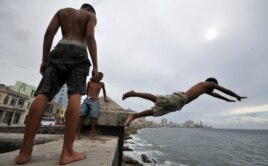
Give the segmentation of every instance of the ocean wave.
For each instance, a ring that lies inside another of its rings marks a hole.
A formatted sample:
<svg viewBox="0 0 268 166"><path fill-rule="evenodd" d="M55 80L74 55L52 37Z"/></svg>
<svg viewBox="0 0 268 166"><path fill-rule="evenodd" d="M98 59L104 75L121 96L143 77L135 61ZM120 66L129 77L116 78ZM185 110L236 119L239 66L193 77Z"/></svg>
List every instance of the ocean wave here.
<svg viewBox="0 0 268 166"><path fill-rule="evenodd" d="M225 130L221 129L207 130L199 130L201 129L192 130L180 129L176 128L168 130L161 128L156 129L144 129L142 134L133 135L135 146L132 156L139 161L141 161L141 154L145 154L150 160L155 161L155 164L150 164L150 166L176 166L199 165L223 165L222 162L226 165L267 165L267 154L265 146L267 145L268 132L261 132L253 130L243 130L243 133L239 130ZM166 136L168 135L175 135L167 139ZM162 133L165 132L164 137L158 134ZM201 154L200 152L206 152L205 154Z"/></svg>
<svg viewBox="0 0 268 166"><path fill-rule="evenodd" d="M157 164L154 166L187 166L187 165L173 162L169 161L166 161L162 164Z"/></svg>
<svg viewBox="0 0 268 166"><path fill-rule="evenodd" d="M160 145L162 144L158 145L158 147L162 148L167 146L165 145Z"/></svg>
<svg viewBox="0 0 268 166"><path fill-rule="evenodd" d="M141 140L141 138L135 134L132 134L130 135L132 139L134 142L137 141Z"/></svg>
<svg viewBox="0 0 268 166"><path fill-rule="evenodd" d="M154 145L149 143L144 143L138 142L134 144L138 145L136 146L143 147L150 147Z"/></svg>
<svg viewBox="0 0 268 166"><path fill-rule="evenodd" d="M143 153L150 157L155 158L153 157L159 156L163 156L164 154L164 153L158 150L146 150L148 151L143 151Z"/></svg>
<svg viewBox="0 0 268 166"><path fill-rule="evenodd" d="M132 139L132 141L131 142L137 146L144 147L149 147L154 146L154 145L150 143L146 140L142 139L136 135L131 135Z"/></svg>

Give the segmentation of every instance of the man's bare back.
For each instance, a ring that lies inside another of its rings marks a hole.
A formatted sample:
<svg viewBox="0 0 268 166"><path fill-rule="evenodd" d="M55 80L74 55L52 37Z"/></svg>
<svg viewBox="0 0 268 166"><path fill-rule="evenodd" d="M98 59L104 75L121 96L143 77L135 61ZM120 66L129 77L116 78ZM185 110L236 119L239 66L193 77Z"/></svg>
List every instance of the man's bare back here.
<svg viewBox="0 0 268 166"><path fill-rule="evenodd" d="M49 53L52 45L53 39L59 28L61 28L62 34L62 39L65 39L82 43L85 47L87 46L90 53L91 58L93 65L93 71L94 75L98 73L97 54L97 48L94 33L94 29L96 25L97 21L96 17L93 12L88 12L92 9L88 8L81 9L65 8L59 10L53 17L47 29L44 37L43 52L43 56L42 63L40 69L40 73L43 75L46 65Z"/></svg>
<svg viewBox="0 0 268 166"><path fill-rule="evenodd" d="M82 9L65 8L58 11L58 16L62 32L62 37L65 39L67 39L79 41L86 44L86 37L85 39L87 32L87 25L90 19L94 19L96 20L95 16L88 12Z"/></svg>
<svg viewBox="0 0 268 166"><path fill-rule="evenodd" d="M202 82L198 83L190 88L190 89L185 92L187 96L187 104L199 97L199 96L203 94L207 94L213 97L214 97L230 102L235 102L235 100L232 100L225 97L213 91L214 89L224 93L228 95L237 98L240 102L240 100L245 98L238 95L232 91L221 86L214 82L208 81L204 82Z"/></svg>
<svg viewBox="0 0 268 166"><path fill-rule="evenodd" d="M187 96L187 103L189 103L197 98L201 95L212 89L213 89L213 84L214 84L216 83L205 82L201 82L193 86L188 90L185 92Z"/></svg>

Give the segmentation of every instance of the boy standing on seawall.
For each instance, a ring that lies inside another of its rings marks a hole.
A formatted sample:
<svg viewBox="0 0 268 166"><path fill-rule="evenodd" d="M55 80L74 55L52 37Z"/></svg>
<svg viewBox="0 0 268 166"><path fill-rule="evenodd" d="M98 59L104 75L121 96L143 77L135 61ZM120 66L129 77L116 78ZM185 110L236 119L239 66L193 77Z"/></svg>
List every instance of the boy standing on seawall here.
<svg viewBox="0 0 268 166"><path fill-rule="evenodd" d="M84 100L81 106L80 111L80 116L77 131L77 138L80 139L80 132L84 118L88 115L89 115L91 128L89 135L89 139L94 139L95 137L95 126L100 113L100 107L99 94L101 89L102 89L105 103L106 102L109 102L106 95L105 85L103 82L99 82L103 79L103 74L104 73L100 72L96 76L92 77L88 83L87 88L87 96Z"/></svg>
<svg viewBox="0 0 268 166"><path fill-rule="evenodd" d="M148 93L141 93L133 91L133 90L128 92L124 94L122 98L123 100L130 97L138 97L146 99L151 101L155 103L155 106L150 109L138 113L130 114L129 113L127 120L126 120L124 125L127 126L131 123L130 122L137 118L149 116L155 116L155 117L164 115L168 113L173 112L177 110L181 110L183 106L198 98L200 95L205 94L224 100L228 102L235 102L235 100L232 100L225 97L217 93L213 92L214 89L218 90L226 94L235 98L239 101L246 98L238 95L230 90L227 89L219 85L218 86L218 81L214 78L209 78L204 82L202 82L198 83L185 92L174 92L173 94L164 96L160 95L158 96Z"/></svg>
<svg viewBox="0 0 268 166"><path fill-rule="evenodd" d="M57 94L65 82L68 88L69 102L67 107L64 139L62 151L59 163L62 165L86 158L86 154L74 151L73 144L75 138L77 126L79 118L80 101L81 95L86 94L86 79L89 73L90 63L87 52L87 48L88 48L93 65L92 75L98 75L97 52L97 48L94 33L94 29L97 21L94 8L88 4L83 4L80 9L67 8L61 9L55 14L47 28L44 38L43 47L43 56L42 63L40 67L40 72L43 77L35 93L35 97L28 114L22 146L17 157L15 159L16 164L27 164L30 160L33 147L33 141L39 126L47 104ZM50 51L54 38L59 28L61 28L62 38L58 43L54 49Z"/></svg>

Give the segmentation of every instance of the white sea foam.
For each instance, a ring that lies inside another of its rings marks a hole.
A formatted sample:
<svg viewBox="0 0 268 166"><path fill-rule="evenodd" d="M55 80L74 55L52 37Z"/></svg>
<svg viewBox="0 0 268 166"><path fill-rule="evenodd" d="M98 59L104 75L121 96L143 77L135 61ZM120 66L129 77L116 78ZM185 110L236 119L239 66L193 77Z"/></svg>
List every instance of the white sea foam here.
<svg viewBox="0 0 268 166"><path fill-rule="evenodd" d="M142 139L136 135L131 135L132 139L132 143L136 145L136 146L145 147L150 147L155 145L152 144L147 142L149 141Z"/></svg>
<svg viewBox="0 0 268 166"><path fill-rule="evenodd" d="M166 161L162 164L157 164L154 166L188 166L183 164L182 164L169 161Z"/></svg>
<svg viewBox="0 0 268 166"><path fill-rule="evenodd" d="M147 143L138 142L134 144L138 145L136 146L143 147L149 147L153 146L153 144Z"/></svg>
<svg viewBox="0 0 268 166"><path fill-rule="evenodd" d="M126 155L140 162L140 163L144 163L143 162L141 158L141 156L142 152L134 151L127 151L123 153L125 154L123 155Z"/></svg>
<svg viewBox="0 0 268 166"><path fill-rule="evenodd" d="M156 150L146 150L148 151L144 151L145 154L151 157L152 156L162 156L165 154L163 152Z"/></svg>
<svg viewBox="0 0 268 166"><path fill-rule="evenodd" d="M134 143L138 142L142 139L136 135L129 135L131 136Z"/></svg>
<svg viewBox="0 0 268 166"><path fill-rule="evenodd" d="M163 145L159 144L161 145L157 145L162 148L167 146L165 145Z"/></svg>

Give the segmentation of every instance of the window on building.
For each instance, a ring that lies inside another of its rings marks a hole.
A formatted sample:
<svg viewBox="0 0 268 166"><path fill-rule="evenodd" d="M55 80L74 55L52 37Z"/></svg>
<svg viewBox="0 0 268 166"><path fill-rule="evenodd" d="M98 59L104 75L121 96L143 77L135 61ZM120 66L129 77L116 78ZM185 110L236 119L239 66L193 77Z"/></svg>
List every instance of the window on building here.
<svg viewBox="0 0 268 166"><path fill-rule="evenodd" d="M53 105L51 105L50 112L53 112Z"/></svg>
<svg viewBox="0 0 268 166"><path fill-rule="evenodd" d="M18 106L22 108L24 104L25 100L21 99L19 99L18 104Z"/></svg>
<svg viewBox="0 0 268 166"><path fill-rule="evenodd" d="M4 111L2 110L0 110L0 123L2 123L2 120L4 115Z"/></svg>
<svg viewBox="0 0 268 166"><path fill-rule="evenodd" d="M34 95L34 92L36 91L32 90L31 93L31 97L35 96Z"/></svg>
<svg viewBox="0 0 268 166"><path fill-rule="evenodd" d="M4 103L2 104L7 104L9 100L9 96L6 96L4 100Z"/></svg>
<svg viewBox="0 0 268 166"><path fill-rule="evenodd" d="M31 105L31 102L28 102L28 104L27 108L29 109Z"/></svg>
<svg viewBox="0 0 268 166"><path fill-rule="evenodd" d="M16 113L13 120L13 124L18 124L19 122L20 114L18 113Z"/></svg>
<svg viewBox="0 0 268 166"><path fill-rule="evenodd" d="M54 112L53 111L53 105L50 103L48 103L46 107L46 108L45 112L50 113Z"/></svg>
<svg viewBox="0 0 268 166"><path fill-rule="evenodd" d="M3 123L6 124L7 124L11 121L13 113L14 112L7 112L6 111L5 116L3 120Z"/></svg>
<svg viewBox="0 0 268 166"><path fill-rule="evenodd" d="M11 99L10 105L13 106L15 104L16 100L14 97Z"/></svg>

